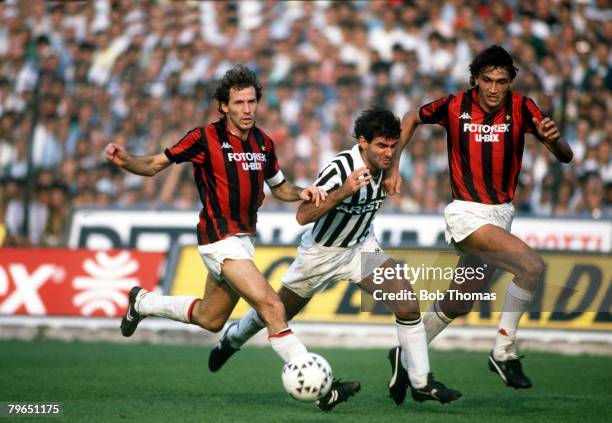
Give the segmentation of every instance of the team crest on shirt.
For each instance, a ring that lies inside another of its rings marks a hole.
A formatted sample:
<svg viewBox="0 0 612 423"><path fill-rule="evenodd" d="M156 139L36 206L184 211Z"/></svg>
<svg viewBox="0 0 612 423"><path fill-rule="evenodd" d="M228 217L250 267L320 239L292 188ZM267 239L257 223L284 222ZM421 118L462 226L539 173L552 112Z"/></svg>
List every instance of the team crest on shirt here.
<svg viewBox="0 0 612 423"><path fill-rule="evenodd" d="M506 116L505 114L505 119L506 121L510 121L511 119L511 117L508 113Z"/></svg>

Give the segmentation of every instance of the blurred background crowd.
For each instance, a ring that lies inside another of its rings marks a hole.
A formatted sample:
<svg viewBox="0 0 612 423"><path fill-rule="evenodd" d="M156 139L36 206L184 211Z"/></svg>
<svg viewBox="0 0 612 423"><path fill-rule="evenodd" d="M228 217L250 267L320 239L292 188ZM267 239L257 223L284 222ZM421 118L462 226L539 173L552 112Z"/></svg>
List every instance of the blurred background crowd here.
<svg viewBox="0 0 612 423"><path fill-rule="evenodd" d="M520 70L513 89L529 96L557 123L576 154L573 163L561 166L535 139L527 139L516 202L518 212L539 216L580 216L609 219L612 215L611 105L612 71L612 8L607 0L524 0L502 1L463 0L285 1L179 1L95 0L84 2L5 1L0 4L0 216L8 232L8 245L60 245L72 208L90 207L200 208L189 166L173 166L155 178L138 177L106 165L102 151L107 142L119 143L135 154L156 154L175 143L190 129L218 119L217 104L210 99L216 81L234 64L243 63L255 70L265 88L258 114L258 123L275 141L280 164L288 178L304 185L312 183L320 167L341 150L352 147L352 123L359 112L373 102L385 104L399 116L443 95L468 88L470 60L482 49L494 43L502 45L512 53ZM402 159L403 191L385 204L386 212L440 213L451 198L444 130L430 125L420 128ZM33 181L29 240L18 233L23 221L23 196L29 180ZM268 198L263 207L270 209L292 207ZM28 144L32 142L32 167L28 169ZM39 105L34 128L34 103Z"/></svg>

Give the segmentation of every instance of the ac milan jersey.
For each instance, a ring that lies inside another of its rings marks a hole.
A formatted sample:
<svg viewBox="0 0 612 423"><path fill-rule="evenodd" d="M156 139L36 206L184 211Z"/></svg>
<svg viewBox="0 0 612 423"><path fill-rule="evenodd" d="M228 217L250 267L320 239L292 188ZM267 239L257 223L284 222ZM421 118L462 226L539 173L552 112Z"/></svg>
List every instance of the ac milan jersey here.
<svg viewBox="0 0 612 423"><path fill-rule="evenodd" d="M530 98L509 91L504 104L497 112L487 113L477 103L477 87L464 92L445 96L420 108L419 113L420 120L424 123L437 123L447 130L447 147L453 199L489 204L499 204L512 201L514 196L522 161L524 146L524 135L529 132L540 139L532 118L543 119L543 113Z"/></svg>
<svg viewBox="0 0 612 423"><path fill-rule="evenodd" d="M257 217L257 212L264 198L263 185L264 180L271 187L279 185L285 180L278 164L272 140L256 126L252 128L246 141L243 141L229 131L224 118L203 128L197 128L190 131L174 146L163 151L170 161L177 163L191 162L193 166L193 175L203 207L201 211L197 228L199 244L203 245L212 243L236 234L255 234Z"/></svg>

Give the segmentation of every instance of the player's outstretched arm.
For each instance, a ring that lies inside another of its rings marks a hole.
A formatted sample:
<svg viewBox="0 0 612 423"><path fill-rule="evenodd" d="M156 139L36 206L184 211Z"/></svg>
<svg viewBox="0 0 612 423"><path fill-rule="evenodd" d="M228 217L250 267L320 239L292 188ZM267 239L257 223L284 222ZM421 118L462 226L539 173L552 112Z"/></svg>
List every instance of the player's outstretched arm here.
<svg viewBox="0 0 612 423"><path fill-rule="evenodd" d="M414 112L409 112L404 115L401 125L401 132L399 141L395 149L391 165L387 171L385 172L383 184L384 187L391 196L400 192L401 182L401 176L399 170L399 164L401 155L403 150L413 136L416 129L422 122L421 122L418 111Z"/></svg>
<svg viewBox="0 0 612 423"><path fill-rule="evenodd" d="M312 202L317 207L319 207L320 202L325 200L327 193L323 190L315 186L311 186L304 188L299 187L288 181L285 181L284 183L270 188L273 195L280 200L287 202L291 202L300 200Z"/></svg>
<svg viewBox="0 0 612 423"><path fill-rule="evenodd" d="M347 197L351 196L364 186L370 182L371 176L368 169L364 167L355 170L350 174L340 188L328 194L324 202L317 206L312 202L304 202L299 206L296 217L299 224L304 225L315 221L337 205Z"/></svg>
<svg viewBox="0 0 612 423"><path fill-rule="evenodd" d="M113 143L109 143L105 148L105 157L107 161L132 173L144 176L153 176L171 164L172 162L162 153L150 156L131 156L123 147Z"/></svg>
<svg viewBox="0 0 612 423"><path fill-rule="evenodd" d="M539 121L534 117L532 120L544 144L555 156L561 163L569 163L573 157L573 151L567 142L562 139L559 131L554 121L547 117Z"/></svg>

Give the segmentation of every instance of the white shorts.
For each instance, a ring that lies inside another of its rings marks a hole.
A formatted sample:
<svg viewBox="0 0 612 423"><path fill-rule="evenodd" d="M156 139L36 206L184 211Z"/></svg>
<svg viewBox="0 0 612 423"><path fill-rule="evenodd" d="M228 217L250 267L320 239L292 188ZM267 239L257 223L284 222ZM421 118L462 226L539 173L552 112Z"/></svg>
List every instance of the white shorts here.
<svg viewBox="0 0 612 423"><path fill-rule="evenodd" d="M453 200L445 209L444 214L446 227L445 232L445 236L447 243L462 241L479 228L487 224L491 224L497 226L510 232L515 210L513 203L506 203L497 205L493 205L457 200Z"/></svg>
<svg viewBox="0 0 612 423"><path fill-rule="evenodd" d="M303 298L310 298L317 292L322 290L331 283L346 280L352 283L358 283L371 274L375 268L381 265L390 258L380 246L376 239L371 235L362 242L350 248L341 248L325 247L315 243L307 236L308 232L303 238L297 252L296 258L281 279L282 285ZM364 256L367 262L362 262L362 253L371 253Z"/></svg>
<svg viewBox="0 0 612 423"><path fill-rule="evenodd" d="M198 246L198 250L206 268L211 275L218 280L224 280L221 271L221 266L225 259L243 259L252 260L254 253L253 235L235 235L210 244Z"/></svg>

